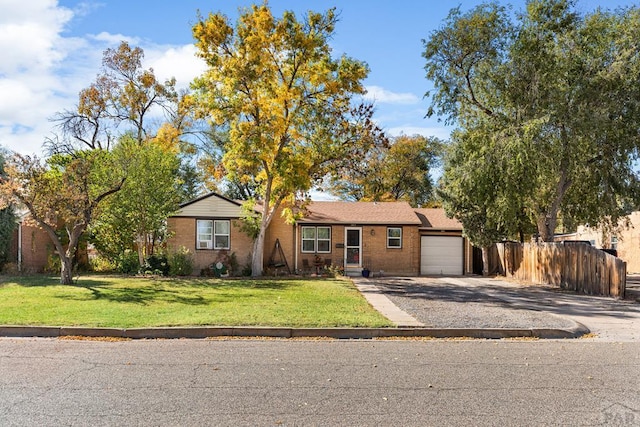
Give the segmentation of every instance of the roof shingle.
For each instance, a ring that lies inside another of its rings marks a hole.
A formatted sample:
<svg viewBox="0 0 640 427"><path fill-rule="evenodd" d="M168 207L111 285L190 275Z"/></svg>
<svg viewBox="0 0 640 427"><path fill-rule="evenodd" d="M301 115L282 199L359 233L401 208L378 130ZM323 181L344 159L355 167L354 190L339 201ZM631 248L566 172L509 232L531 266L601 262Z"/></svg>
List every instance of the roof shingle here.
<svg viewBox="0 0 640 427"><path fill-rule="evenodd" d="M423 208L419 209L415 209L415 212L422 223L422 227L444 230L462 230L462 225L456 218L448 218L444 210L440 208Z"/></svg>
<svg viewBox="0 0 640 427"><path fill-rule="evenodd" d="M421 221L416 215L413 208L406 202L355 202L333 201L315 201L310 203L306 210L306 216L299 222L313 223L350 224L387 224L420 225Z"/></svg>

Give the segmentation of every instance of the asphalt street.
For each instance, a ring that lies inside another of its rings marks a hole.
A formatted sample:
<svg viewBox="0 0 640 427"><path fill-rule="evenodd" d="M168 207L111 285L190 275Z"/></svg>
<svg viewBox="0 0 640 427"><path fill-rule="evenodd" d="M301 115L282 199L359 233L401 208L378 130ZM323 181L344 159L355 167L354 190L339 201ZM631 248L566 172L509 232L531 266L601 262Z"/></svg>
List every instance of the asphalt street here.
<svg viewBox="0 0 640 427"><path fill-rule="evenodd" d="M0 343L0 426L86 426L141 425L291 426L306 425L357 426L392 425L405 426L618 425L640 425L640 343L616 343L587 340L385 340L140 340L108 342L34 338L1 338Z"/></svg>

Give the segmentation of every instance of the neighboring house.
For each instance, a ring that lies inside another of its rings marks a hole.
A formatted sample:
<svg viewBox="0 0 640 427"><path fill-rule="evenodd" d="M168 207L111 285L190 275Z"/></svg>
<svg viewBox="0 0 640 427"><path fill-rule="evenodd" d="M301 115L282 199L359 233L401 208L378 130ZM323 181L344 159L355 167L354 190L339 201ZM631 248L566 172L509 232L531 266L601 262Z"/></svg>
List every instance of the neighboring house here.
<svg viewBox="0 0 640 427"><path fill-rule="evenodd" d="M18 212L10 252L11 254L9 262L10 268L20 272L31 273L39 273L44 271L48 262L49 256L52 251L53 246L47 233L42 229L28 220L30 214L23 212Z"/></svg>
<svg viewBox="0 0 640 427"><path fill-rule="evenodd" d="M13 234L10 250L10 260L4 269L24 273L40 273L50 270L58 269L59 261L58 263L57 251L47 232L43 229L34 221L30 219L30 214L27 210L16 213L16 225ZM87 269L89 264L86 243L81 241L76 256L75 264L82 269Z"/></svg>
<svg viewBox="0 0 640 427"><path fill-rule="evenodd" d="M359 275L365 268L373 274L413 276L417 275L464 274L472 271L471 247L462 236L462 228L459 222L446 218L443 209L414 209L406 202L363 202L315 201L305 207L303 217L294 224L288 224L276 213L266 233L264 255L265 269L286 263L291 272L310 273L330 265L343 268L346 274ZM200 271L215 263L221 254L233 253L242 266L249 262L254 242L240 230L241 203L212 193L182 205L179 212L167 220L170 232L169 251L184 247L194 253L194 271Z"/></svg>
<svg viewBox="0 0 640 427"><path fill-rule="evenodd" d="M640 273L640 212L637 211L630 214L628 218L628 223L621 221L618 229L613 232L604 230L601 227L579 226L576 233L556 236L556 240L578 240L589 241L591 244L600 249L613 249L617 251L617 256L627 263L627 273Z"/></svg>

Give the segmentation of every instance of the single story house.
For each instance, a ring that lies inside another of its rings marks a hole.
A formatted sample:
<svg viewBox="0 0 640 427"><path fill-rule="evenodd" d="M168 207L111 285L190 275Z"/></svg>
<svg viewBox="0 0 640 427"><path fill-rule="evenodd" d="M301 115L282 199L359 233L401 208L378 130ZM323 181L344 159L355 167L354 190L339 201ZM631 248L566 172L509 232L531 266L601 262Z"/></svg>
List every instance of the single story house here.
<svg viewBox="0 0 640 427"><path fill-rule="evenodd" d="M30 273L40 273L44 271L47 266L50 255L53 253L53 245L47 233L32 221L29 220L30 214L25 211L17 212L16 226L13 232L12 240L10 246L10 254L8 264L5 268L11 271Z"/></svg>
<svg viewBox="0 0 640 427"><path fill-rule="evenodd" d="M616 230L604 230L603 228L586 225L580 225L575 233L560 235L556 236L554 240L577 240L588 241L594 246L600 249L611 249L617 251L617 256L627 263L627 273L640 273L640 211L635 211L630 214L627 221L622 220Z"/></svg>
<svg viewBox="0 0 640 427"><path fill-rule="evenodd" d="M374 275L460 275L472 272L472 247L462 235L462 226L458 221L447 218L442 209L415 209L405 202L370 202L314 201L305 207L303 217L294 224L288 224L276 213L266 233L264 255L264 270L274 267L287 269L291 272L311 272L329 265L340 268L350 275L360 275L365 269ZM169 251L184 247L194 254L194 271L200 271L214 264L222 253L234 254L241 266L249 263L254 241L240 229L242 203L211 193L181 205L177 213L168 219L169 239Z"/></svg>
<svg viewBox="0 0 640 427"><path fill-rule="evenodd" d="M46 231L37 224L31 217L30 213L26 210L21 210L16 213L16 224L10 245L9 259L7 265L4 266L4 270L9 272L34 273L40 273L59 268L58 255L54 244ZM88 252L85 243L81 241L78 250L76 254L75 263L83 269L87 269L89 264Z"/></svg>

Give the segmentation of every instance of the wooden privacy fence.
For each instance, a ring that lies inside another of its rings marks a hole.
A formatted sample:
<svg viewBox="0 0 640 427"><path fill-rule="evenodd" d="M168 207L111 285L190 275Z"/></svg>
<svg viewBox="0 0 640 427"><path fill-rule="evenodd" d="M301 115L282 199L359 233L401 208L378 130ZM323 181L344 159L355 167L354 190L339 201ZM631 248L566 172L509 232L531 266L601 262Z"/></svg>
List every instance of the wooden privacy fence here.
<svg viewBox="0 0 640 427"><path fill-rule="evenodd" d="M622 260L592 246L585 242L573 242L568 241L555 243L529 243L523 244L512 242L498 243L497 248L497 257L492 257L498 264L497 268L501 275L536 284L546 284L574 291L592 295L614 296L624 298L626 285L626 263Z"/></svg>

